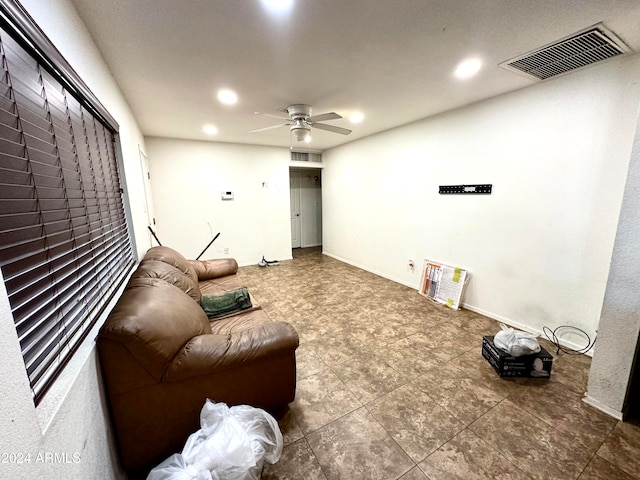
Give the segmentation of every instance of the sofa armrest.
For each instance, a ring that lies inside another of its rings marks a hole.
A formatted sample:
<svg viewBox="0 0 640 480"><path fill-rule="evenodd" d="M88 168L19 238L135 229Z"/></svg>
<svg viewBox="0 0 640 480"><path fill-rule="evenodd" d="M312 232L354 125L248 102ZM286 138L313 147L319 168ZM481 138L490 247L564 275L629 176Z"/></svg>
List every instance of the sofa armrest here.
<svg viewBox="0 0 640 480"><path fill-rule="evenodd" d="M213 259L211 260L189 260L189 262L194 269L197 275L199 281L203 281L216 278L234 274L238 271L238 265L235 259Z"/></svg>
<svg viewBox="0 0 640 480"><path fill-rule="evenodd" d="M162 382L176 382L198 376L210 374L225 370L280 354L284 351L295 351L299 343L298 334L292 326L285 322L271 322L250 329L226 335L206 334L197 336L190 340L175 357L163 376Z"/></svg>

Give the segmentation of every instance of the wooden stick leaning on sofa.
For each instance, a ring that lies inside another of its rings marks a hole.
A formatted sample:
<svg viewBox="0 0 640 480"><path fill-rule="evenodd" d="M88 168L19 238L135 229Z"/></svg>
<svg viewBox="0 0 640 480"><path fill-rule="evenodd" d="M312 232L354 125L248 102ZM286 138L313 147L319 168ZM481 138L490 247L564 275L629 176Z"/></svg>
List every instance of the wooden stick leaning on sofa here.
<svg viewBox="0 0 640 480"><path fill-rule="evenodd" d="M101 329L97 339L98 351L116 433L120 456L124 469L129 472L143 471L152 467L170 455L181 450L188 436L198 429L199 413L207 398L232 405L246 404L272 411L281 409L294 399L296 382L295 351L299 342L295 329L286 322L272 322L255 301L251 309L210 322L199 303L203 291L212 294L233 290L241 286L236 276L237 264L233 259L190 261L168 247L154 247L149 250L129 281L121 297Z"/></svg>

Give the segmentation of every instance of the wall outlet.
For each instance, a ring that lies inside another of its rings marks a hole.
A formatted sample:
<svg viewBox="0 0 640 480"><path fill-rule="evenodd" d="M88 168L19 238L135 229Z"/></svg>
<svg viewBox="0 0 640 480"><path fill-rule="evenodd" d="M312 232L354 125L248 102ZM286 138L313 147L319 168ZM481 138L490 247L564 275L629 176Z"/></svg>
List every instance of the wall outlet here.
<svg viewBox="0 0 640 480"><path fill-rule="evenodd" d="M408 268L412 271L414 271L415 267L415 264L413 260L409 259L408 262Z"/></svg>
<svg viewBox="0 0 640 480"><path fill-rule="evenodd" d="M229 248L227 247L226 246L223 250L224 254L229 254Z"/></svg>

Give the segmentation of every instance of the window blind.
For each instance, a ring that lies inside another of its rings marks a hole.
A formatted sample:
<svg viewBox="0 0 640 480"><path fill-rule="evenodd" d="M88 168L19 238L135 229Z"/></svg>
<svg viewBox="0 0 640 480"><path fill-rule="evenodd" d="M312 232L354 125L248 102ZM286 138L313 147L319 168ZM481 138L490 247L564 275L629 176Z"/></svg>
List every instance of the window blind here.
<svg viewBox="0 0 640 480"><path fill-rule="evenodd" d="M102 312L134 262L120 185L114 131L96 118L86 106L87 98L76 98L62 82L14 39L4 26L0 29L0 263L27 372L36 404Z"/></svg>

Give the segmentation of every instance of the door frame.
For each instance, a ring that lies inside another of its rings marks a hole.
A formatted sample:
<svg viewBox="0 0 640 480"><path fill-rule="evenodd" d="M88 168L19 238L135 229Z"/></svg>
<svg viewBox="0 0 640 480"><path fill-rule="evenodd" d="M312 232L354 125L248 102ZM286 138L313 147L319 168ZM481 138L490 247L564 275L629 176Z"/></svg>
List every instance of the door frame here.
<svg viewBox="0 0 640 480"><path fill-rule="evenodd" d="M292 242L292 248L304 248L322 245L322 169L316 166L310 167L297 167L289 166L290 186L290 198L292 196L291 187L291 177L294 173L299 176L299 189L300 231L300 247L293 247L293 225L291 234ZM307 179L314 182L314 186L318 187L318 196L313 196L305 195L303 189L305 187L304 183ZM312 223L312 229L316 232L310 233L308 229L309 225L305 222L309 220L313 221L312 216L316 223ZM293 205L293 199L290 199L290 205ZM315 235L317 231L319 238ZM307 238L310 234L312 238Z"/></svg>

